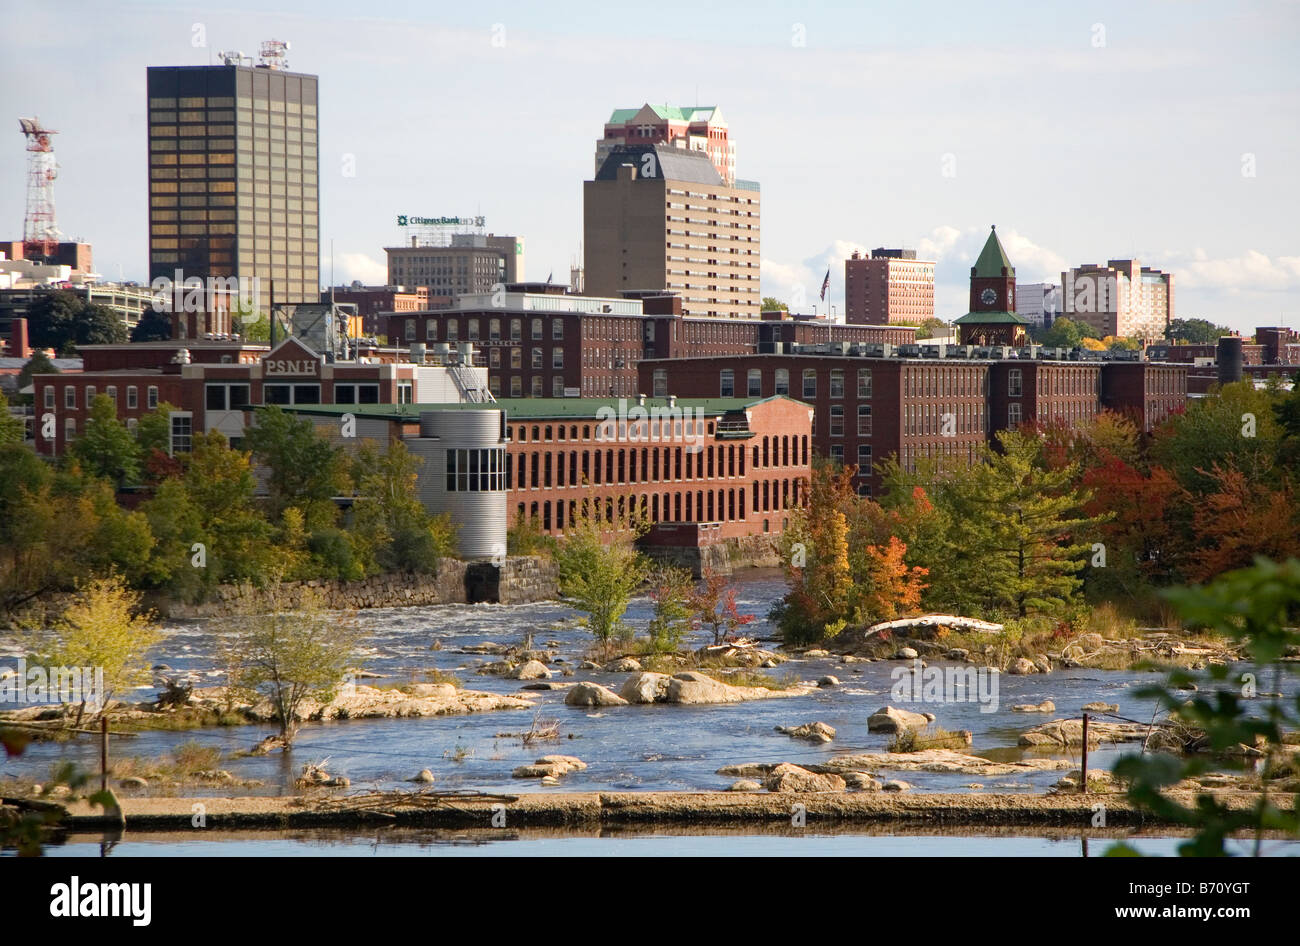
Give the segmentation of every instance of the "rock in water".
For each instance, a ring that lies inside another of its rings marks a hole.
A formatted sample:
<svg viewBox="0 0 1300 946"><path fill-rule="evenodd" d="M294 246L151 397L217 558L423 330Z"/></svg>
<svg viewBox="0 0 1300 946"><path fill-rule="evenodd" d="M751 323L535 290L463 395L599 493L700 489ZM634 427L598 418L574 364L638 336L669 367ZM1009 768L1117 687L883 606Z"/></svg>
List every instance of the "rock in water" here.
<svg viewBox="0 0 1300 946"><path fill-rule="evenodd" d="M1103 713L1118 713L1119 709L1118 704L1110 704L1102 702L1092 702L1082 706L1082 711L1086 712Z"/></svg>
<svg viewBox="0 0 1300 946"><path fill-rule="evenodd" d="M636 673L623 683L619 695L628 702L642 704L646 703L663 702L666 698L669 678L666 674L645 671Z"/></svg>
<svg viewBox="0 0 1300 946"><path fill-rule="evenodd" d="M1038 669L1033 661L1023 657L1020 657L1013 660L1007 672L1013 675L1026 675L1036 673Z"/></svg>
<svg viewBox="0 0 1300 946"><path fill-rule="evenodd" d="M409 781L421 783L431 783L435 781L435 778L431 770L426 768L422 770L409 780Z"/></svg>
<svg viewBox="0 0 1300 946"><path fill-rule="evenodd" d="M868 731L873 732L897 733L907 729L924 729L929 723L933 721L933 717L885 706L873 713L868 720Z"/></svg>
<svg viewBox="0 0 1300 946"><path fill-rule="evenodd" d="M845 780L838 775L830 774L819 774L789 763L783 763L773 768L763 784L770 792L790 793L839 792L845 789Z"/></svg>
<svg viewBox="0 0 1300 946"><path fill-rule="evenodd" d="M762 785L756 781L748 780L738 780L728 787L727 791L734 792L756 792L762 790Z"/></svg>
<svg viewBox="0 0 1300 946"><path fill-rule="evenodd" d="M804 739L814 742L825 743L833 740L836 734L836 729L822 722L818 721L794 727L775 727L776 731L786 734L794 738Z"/></svg>
<svg viewBox="0 0 1300 946"><path fill-rule="evenodd" d="M623 657L606 664L603 668L605 672L627 673L641 671L642 667L638 661L630 657Z"/></svg>
<svg viewBox="0 0 1300 946"><path fill-rule="evenodd" d="M575 706L619 706L628 705L628 701L611 690L598 684L590 682L583 682L575 685L568 690L564 701L566 705Z"/></svg>
<svg viewBox="0 0 1300 946"><path fill-rule="evenodd" d="M544 664L537 660L530 660L509 673L510 678L522 680L546 679L551 676L551 672Z"/></svg>
<svg viewBox="0 0 1300 946"><path fill-rule="evenodd" d="M1011 706L1012 712L1033 713L1050 713L1055 711L1055 706L1053 702L1049 700L1045 700L1038 704L1019 704Z"/></svg>
<svg viewBox="0 0 1300 946"><path fill-rule="evenodd" d="M882 782L869 774L861 772L845 772L842 776L850 790L877 792L882 790Z"/></svg>

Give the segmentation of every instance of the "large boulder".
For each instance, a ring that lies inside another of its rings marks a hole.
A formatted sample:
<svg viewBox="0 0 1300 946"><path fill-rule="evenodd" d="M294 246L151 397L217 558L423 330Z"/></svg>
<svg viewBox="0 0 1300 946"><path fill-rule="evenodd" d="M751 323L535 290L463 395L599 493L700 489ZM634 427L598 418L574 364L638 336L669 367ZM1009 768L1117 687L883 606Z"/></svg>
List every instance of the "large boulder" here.
<svg viewBox="0 0 1300 946"><path fill-rule="evenodd" d="M763 783L770 792L789 793L838 792L845 790L845 780L838 775L814 773L802 767L787 763L783 763L774 767Z"/></svg>
<svg viewBox="0 0 1300 946"><path fill-rule="evenodd" d="M611 690L598 684L590 682L582 682L575 685L568 690L564 701L566 705L575 706L619 706L628 705L628 701Z"/></svg>
<svg viewBox="0 0 1300 946"><path fill-rule="evenodd" d="M608 662L603 669L606 672L619 673L627 673L636 672L642 670L641 664L633 658L627 656Z"/></svg>
<svg viewBox="0 0 1300 946"><path fill-rule="evenodd" d="M933 721L933 717L904 710L897 709L891 706L885 706L873 713L868 720L868 731L875 732L896 733L907 729L922 730Z"/></svg>
<svg viewBox="0 0 1300 946"><path fill-rule="evenodd" d="M536 659L528 661L511 671L508 675L511 679L527 680L546 679L551 676L551 671L542 663Z"/></svg>
<svg viewBox="0 0 1300 946"><path fill-rule="evenodd" d="M643 671L635 673L625 681L619 692L620 697L630 703L643 704L647 703L664 702L667 696L669 676L661 673Z"/></svg>
<svg viewBox="0 0 1300 946"><path fill-rule="evenodd" d="M1024 657L1019 657L1012 661L1008 669L1008 673L1014 675L1028 675L1038 672L1038 668L1032 660Z"/></svg>

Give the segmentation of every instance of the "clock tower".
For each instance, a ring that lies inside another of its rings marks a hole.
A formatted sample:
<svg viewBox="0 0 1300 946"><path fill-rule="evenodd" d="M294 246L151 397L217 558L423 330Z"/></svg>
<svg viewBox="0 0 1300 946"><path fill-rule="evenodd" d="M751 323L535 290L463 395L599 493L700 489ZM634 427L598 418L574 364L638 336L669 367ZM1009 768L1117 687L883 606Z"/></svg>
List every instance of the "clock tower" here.
<svg viewBox="0 0 1300 946"><path fill-rule="evenodd" d="M960 326L961 343L984 346L1021 346L1027 344L1026 321L1015 313L1015 272L993 227L980 255L971 270L969 307L970 311L954 323Z"/></svg>

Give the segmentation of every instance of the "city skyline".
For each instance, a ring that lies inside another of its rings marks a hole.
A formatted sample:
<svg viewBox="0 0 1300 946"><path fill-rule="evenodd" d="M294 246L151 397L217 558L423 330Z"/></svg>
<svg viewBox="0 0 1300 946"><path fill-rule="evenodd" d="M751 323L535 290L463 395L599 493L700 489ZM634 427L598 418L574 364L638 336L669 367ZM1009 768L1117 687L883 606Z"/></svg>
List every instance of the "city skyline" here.
<svg viewBox="0 0 1300 946"><path fill-rule="evenodd" d="M1296 227L1279 211L1300 196L1295 176L1282 173L1300 155L1300 134L1279 116L1296 112L1296 68L1285 47L1297 21L1295 8L1263 3L1232 13L1197 4L1176 22L1161 16L1162 6L1100 4L1086 14L994 6L979 15L953 7L946 16L796 3L759 10L741 25L717 11L692 11L688 38L673 36L673 15L648 24L615 10L555 23L524 7L426 12L411 4L390 4L382 17L351 18L338 3L302 8L302 14L263 14L240 0L200 17L156 3L129 4L110 18L86 3L18 12L4 48L1 99L13 116L34 114L59 131L58 220L65 235L94 243L97 269L107 278L147 279L144 73L148 66L205 65L227 48L252 53L264 38L289 39L291 69L321 76L321 282L341 282L384 283L384 246L395 243L395 214L484 214L491 230L519 234L529 244L529 274L563 273L580 254L583 181L591 179L591 144L613 109L660 103L722 107L738 146L737 175L763 184L762 293L813 307L826 269L832 270L827 302L843 315L843 259L876 246L905 246L936 262L936 314L950 320L965 312L966 275L993 222L1024 281L1056 281L1068 267L1130 257L1178 276L1178 317L1204 317L1247 332L1257 324L1296 325L1300 267ZM17 238L23 216L22 143L17 133L1 150L0 218ZM672 41L695 68L656 72L654 51ZM95 29L54 29L52 23L77 16ZM609 66L609 82L575 81ZM35 85L21 80L41 64L47 78ZM648 63L644 70L622 68L628 58Z"/></svg>

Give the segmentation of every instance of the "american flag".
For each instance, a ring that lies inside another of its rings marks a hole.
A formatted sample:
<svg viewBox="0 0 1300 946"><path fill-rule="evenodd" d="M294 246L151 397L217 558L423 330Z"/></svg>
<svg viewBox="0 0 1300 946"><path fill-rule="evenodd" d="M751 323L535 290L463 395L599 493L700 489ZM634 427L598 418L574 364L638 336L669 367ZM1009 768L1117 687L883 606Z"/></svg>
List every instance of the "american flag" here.
<svg viewBox="0 0 1300 946"><path fill-rule="evenodd" d="M824 278L820 293L820 298L823 303L824 301L829 287L830 275L830 268L828 267L826 274Z"/></svg>

